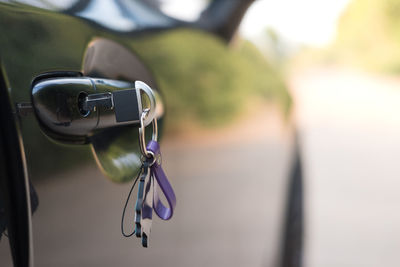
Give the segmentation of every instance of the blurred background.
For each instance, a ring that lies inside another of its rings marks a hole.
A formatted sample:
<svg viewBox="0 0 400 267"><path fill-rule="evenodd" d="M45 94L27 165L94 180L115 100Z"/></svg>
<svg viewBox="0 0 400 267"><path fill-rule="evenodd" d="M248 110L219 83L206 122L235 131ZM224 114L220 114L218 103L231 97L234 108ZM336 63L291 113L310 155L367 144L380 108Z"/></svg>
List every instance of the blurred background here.
<svg viewBox="0 0 400 267"><path fill-rule="evenodd" d="M118 184L106 179L97 166L89 149L74 147L73 152L47 159L48 166L44 169L35 153L46 150L46 138L27 137L25 147L32 179L41 202L33 217L35 257L38 266L312 266L399 266L400 234L399 195L400 149L400 55L400 0L257 0L248 9L235 36L229 44L212 34L183 27L166 32L137 35L131 40L127 35L118 39L140 56L153 73L165 101L166 111L162 140L163 166L177 194L177 208L173 219L167 222L154 218L149 249L142 249L137 239L123 239L119 227L122 208L131 184ZM188 22L197 20L209 1L160 0L143 2L154 5L169 16ZM133 28L129 21L109 21L98 18L115 11L110 1L97 1L96 16L82 12L77 15L100 24L107 22L108 27ZM81 164L79 172L66 171L56 179L52 178L62 158L65 167ZM91 29L83 27L76 29L76 21L66 19L82 37ZM46 1L37 1L39 7L47 5ZM51 153L60 151L52 147Z"/></svg>
<svg viewBox="0 0 400 267"><path fill-rule="evenodd" d="M226 97L200 102L212 115L202 112L195 116L202 135L190 134L188 123L183 123L185 136L207 151L203 146L212 146L213 153L207 154L200 166L211 166L208 160L216 164L212 172L208 167L202 177L217 176L213 181L214 188L222 188L231 200L203 201L202 210L225 209L227 213L220 222L224 227L215 228L217 214L208 226L217 232L211 236L203 235L208 248L215 251L214 260L220 260L219 265L252 266L275 266L279 257L279 245L284 218L284 192L287 188L287 174L279 165L291 160L290 143L293 127L297 129L302 159L304 200L304 240L303 260L304 266L398 266L400 262L397 255L400 248L400 217L397 211L400 201L398 192L400 167L397 160L400 156L400 120L397 115L400 111L400 30L400 0L351 0L329 1L307 0L299 1L285 0L281 1L259 0L252 5L245 16L237 36L226 52L237 56L241 60L249 60L249 65L238 63L239 69L232 86L212 85L213 90L237 90L237 98L243 100L243 107L237 106L238 100L232 98L235 114ZM188 8L181 9L182 2L176 1L176 6L171 5L167 11L190 20L187 10L195 3L185 3ZM166 133L166 147L182 147L184 142ZM187 160L192 162L196 149L191 147ZM221 248L232 261L220 255ZM213 103L221 108L221 112L213 110ZM238 180L237 189L232 182L235 176ZM214 240L215 250L207 241ZM193 173L188 169L184 179ZM244 86L239 83L242 74ZM217 57L216 64L224 59ZM207 86L214 83L209 79ZM233 211L227 212L228 205Z"/></svg>
<svg viewBox="0 0 400 267"><path fill-rule="evenodd" d="M255 43L271 62L280 69L293 98L293 114L299 132L304 178L304 266L396 266L400 263L397 255L400 245L399 217L397 211L399 200L398 164L400 139L399 134L400 121L398 117L400 96L399 61L399 15L400 1L392 0L377 1L373 0L318 1L306 0L302 1L258 1L251 8L241 26L241 35ZM264 29L255 30L255 25L267 25Z"/></svg>

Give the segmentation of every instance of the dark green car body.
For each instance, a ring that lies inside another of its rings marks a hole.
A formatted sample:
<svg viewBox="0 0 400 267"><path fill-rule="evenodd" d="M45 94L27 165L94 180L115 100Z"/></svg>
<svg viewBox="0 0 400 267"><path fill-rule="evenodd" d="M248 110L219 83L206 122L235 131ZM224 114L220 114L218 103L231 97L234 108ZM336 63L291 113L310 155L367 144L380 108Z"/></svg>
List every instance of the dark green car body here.
<svg viewBox="0 0 400 267"><path fill-rule="evenodd" d="M137 133L137 126L128 126L121 129L90 137L86 141L58 139L39 122L35 109L23 105L32 102L32 83L44 73L63 77L71 73L79 73L84 76L130 81L141 80L158 90L167 101L169 92L165 90L166 82L159 65L165 59L172 61L174 56L168 46L174 46L174 35L181 35L188 38L216 38L226 45L230 42L247 8L253 1L212 1L196 22L185 22L169 17L146 1L114 1L108 2L115 10L108 9L107 16L95 8L102 1L67 1L61 4L56 1L0 2L0 117L1 121L0 164L0 204L0 223L6 231L0 241L0 266L122 266L129 262L135 265L135 259L130 258L131 243L121 238L117 225L120 219L122 204L126 197L128 185L114 182L126 182L139 168L139 162L129 163L127 167L123 165L127 157L140 157ZM300 166L297 156L289 181L287 217L282 229L286 229L282 237L282 266L299 266L301 255L302 208ZM94 59L87 55L92 47L99 52ZM102 171L113 181L104 179ZM159 121L162 129L164 118ZM165 105L172 105L166 101Z"/></svg>

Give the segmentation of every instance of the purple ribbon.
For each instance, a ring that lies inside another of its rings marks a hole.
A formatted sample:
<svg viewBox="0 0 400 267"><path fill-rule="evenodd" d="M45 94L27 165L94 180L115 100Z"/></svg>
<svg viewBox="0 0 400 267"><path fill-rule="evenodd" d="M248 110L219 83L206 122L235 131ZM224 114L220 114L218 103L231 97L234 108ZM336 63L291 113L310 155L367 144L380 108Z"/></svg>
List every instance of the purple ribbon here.
<svg viewBox="0 0 400 267"><path fill-rule="evenodd" d="M161 158L160 147L158 142L151 140L148 144L146 148L150 151L154 153L155 160L154 164L150 168L150 176L155 178L168 203L168 208L161 202L155 185L154 188L153 207L156 213L161 219L165 220L169 220L173 215L174 210L176 205L176 197L174 191L165 174L161 166Z"/></svg>

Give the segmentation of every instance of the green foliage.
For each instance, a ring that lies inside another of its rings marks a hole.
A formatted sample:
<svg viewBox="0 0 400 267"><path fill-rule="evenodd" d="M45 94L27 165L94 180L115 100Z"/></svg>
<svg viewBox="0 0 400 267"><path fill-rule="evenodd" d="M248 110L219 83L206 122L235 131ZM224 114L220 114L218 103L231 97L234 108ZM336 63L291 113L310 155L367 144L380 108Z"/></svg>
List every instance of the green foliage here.
<svg viewBox="0 0 400 267"><path fill-rule="evenodd" d="M348 63L355 63L369 69L388 72L394 72L398 73L400 70L400 1L396 0L353 0L341 18L338 29L338 37L333 49L340 57Z"/></svg>
<svg viewBox="0 0 400 267"><path fill-rule="evenodd" d="M145 36L137 40L133 46L153 71L166 100L169 124L178 124L185 120L194 120L204 125L218 125L231 121L249 101L260 97L280 103L284 110L288 111L290 104L290 98L282 79L277 72L267 62L261 53L250 42L242 41L234 47L228 47L219 39L207 33L192 30L183 29L175 31L151 36Z"/></svg>
<svg viewBox="0 0 400 267"><path fill-rule="evenodd" d="M248 90L251 101L255 97L260 97L265 100L271 101L278 104L282 108L283 112L287 115L290 109L292 102L292 100L282 76L278 69L269 64L265 58L260 52L251 42L244 41L237 52L239 54L240 60L239 66L240 66L242 73L242 80L243 78L248 86L247 90Z"/></svg>

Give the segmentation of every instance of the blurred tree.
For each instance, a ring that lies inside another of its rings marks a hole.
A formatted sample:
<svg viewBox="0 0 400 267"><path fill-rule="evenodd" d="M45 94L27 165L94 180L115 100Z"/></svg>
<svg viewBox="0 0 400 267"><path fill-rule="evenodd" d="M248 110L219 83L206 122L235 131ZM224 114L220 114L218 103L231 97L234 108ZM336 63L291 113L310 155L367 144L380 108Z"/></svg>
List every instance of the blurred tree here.
<svg viewBox="0 0 400 267"><path fill-rule="evenodd" d="M247 41L241 41L234 49L227 47L223 41L212 35L200 31L186 30L182 29L175 31L137 39L133 46L153 71L165 96L167 107L168 116L170 120L169 125L178 124L183 120L193 120L205 125L221 125L232 120L248 101L256 97L278 102L283 110L287 111L290 105L290 98L286 87L281 76L266 60L256 47Z"/></svg>
<svg viewBox="0 0 400 267"><path fill-rule="evenodd" d="M338 35L337 40L333 48L338 55L347 62L354 63L375 70L394 72L400 72L400 1L396 0L353 0L348 7L340 19L338 27Z"/></svg>
<svg viewBox="0 0 400 267"><path fill-rule="evenodd" d="M265 54L268 59L275 65L280 68L282 67L288 58L289 55L291 54L290 47L280 35L271 27L267 27L264 32L262 50Z"/></svg>

